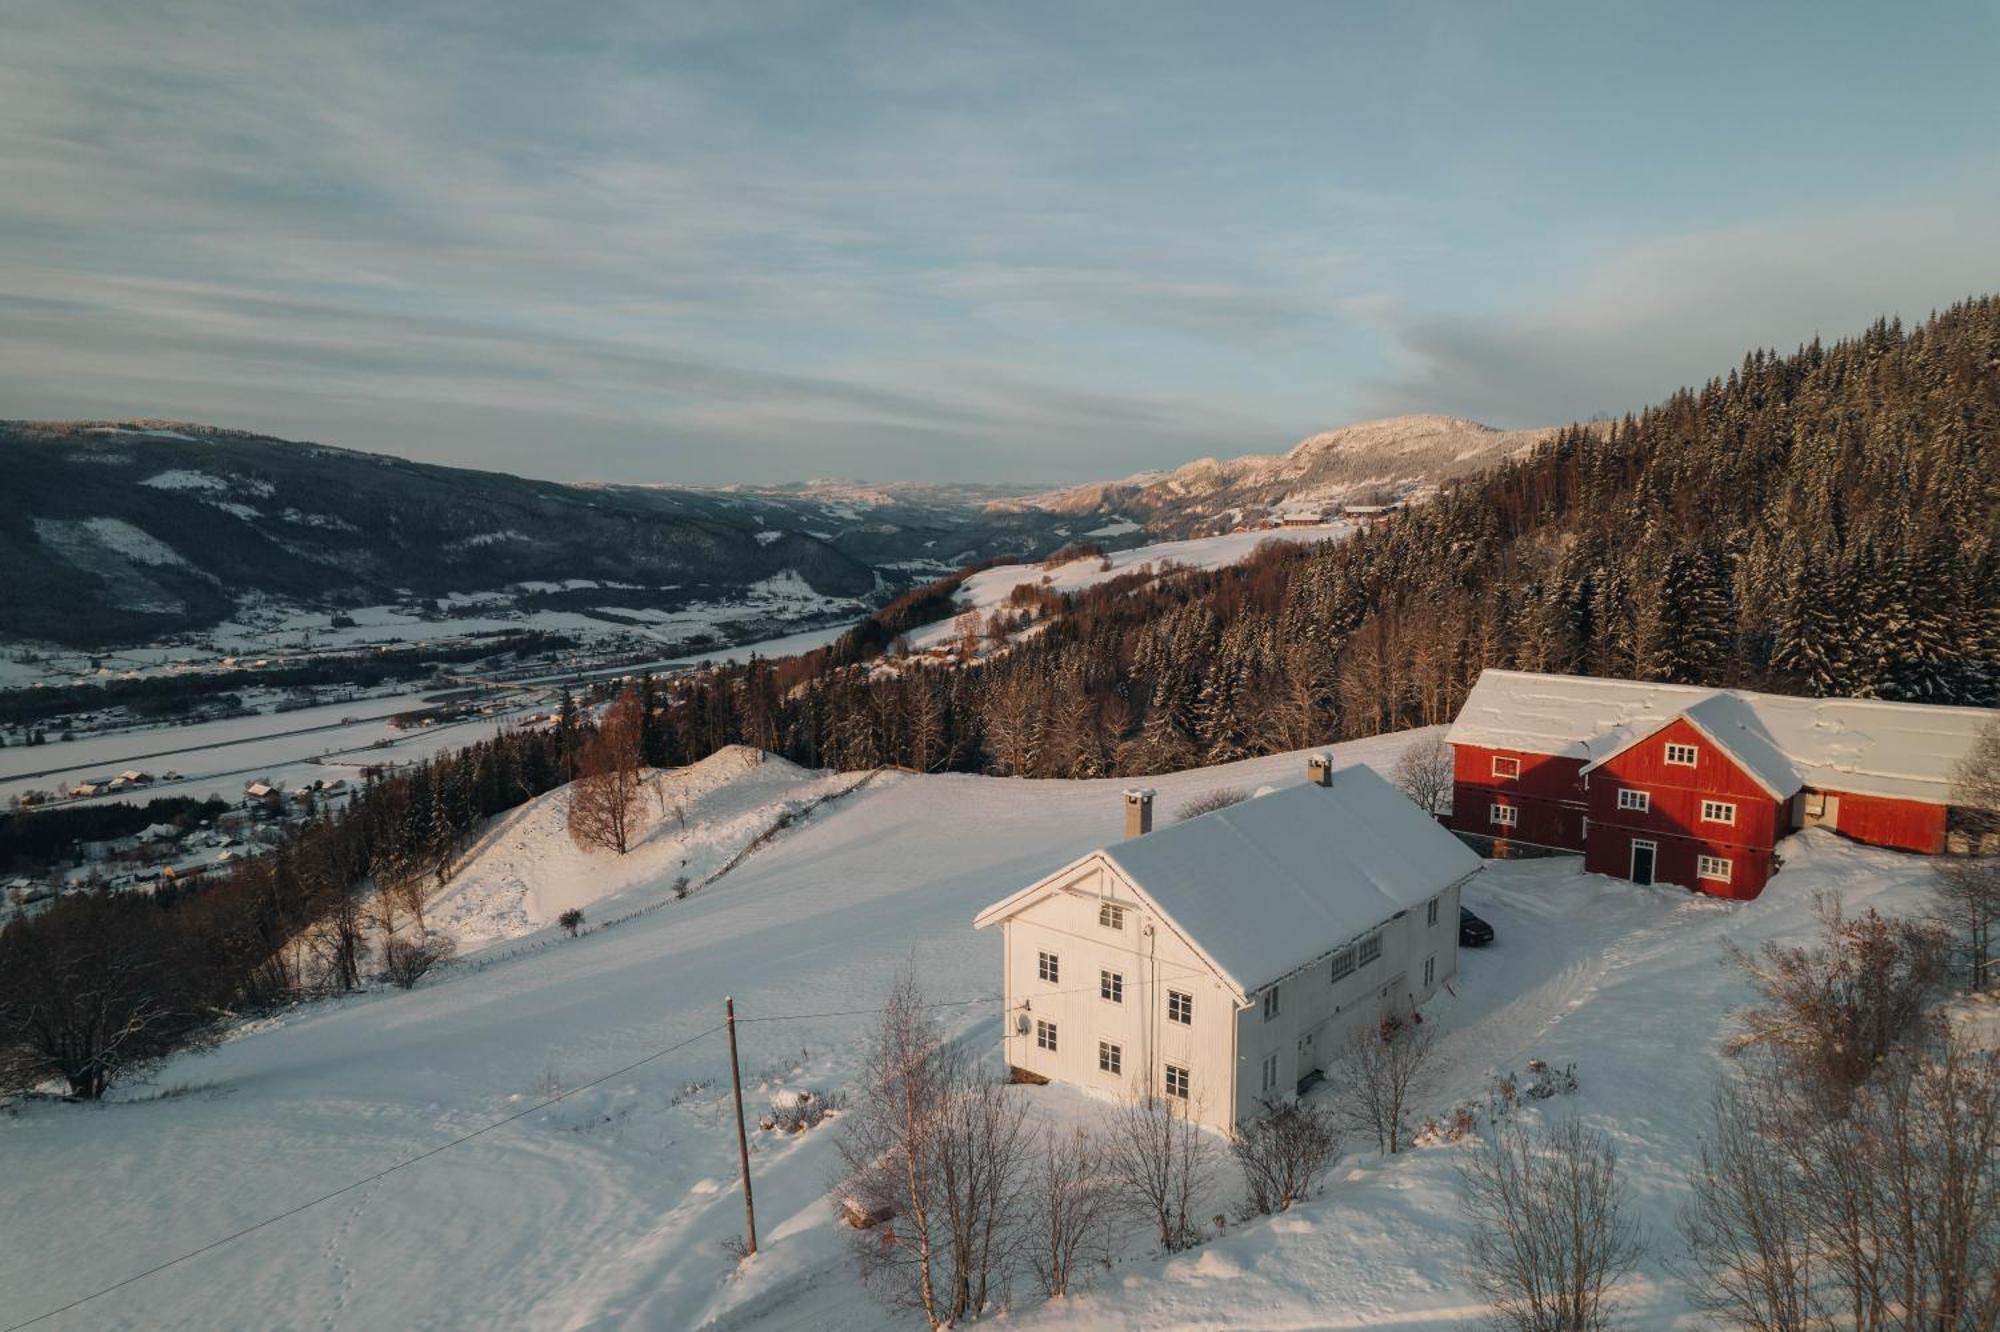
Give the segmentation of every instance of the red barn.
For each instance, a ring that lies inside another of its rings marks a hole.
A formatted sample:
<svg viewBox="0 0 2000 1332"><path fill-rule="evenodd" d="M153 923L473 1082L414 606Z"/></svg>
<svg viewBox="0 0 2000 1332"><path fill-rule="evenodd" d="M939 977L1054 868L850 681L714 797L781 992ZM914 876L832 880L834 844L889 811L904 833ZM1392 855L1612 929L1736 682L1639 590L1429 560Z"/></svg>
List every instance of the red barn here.
<svg viewBox="0 0 2000 1332"><path fill-rule="evenodd" d="M1492 843L1497 854L1524 847L1584 852L1587 868L1644 883L1667 882L1730 898L1755 898L1775 868L1775 843L1798 827L1823 826L1869 844L1933 854L1946 850L1953 768L2000 711L1850 699L1814 699L1687 686L1488 670L1478 680L1447 737L1454 749L1453 830Z"/></svg>

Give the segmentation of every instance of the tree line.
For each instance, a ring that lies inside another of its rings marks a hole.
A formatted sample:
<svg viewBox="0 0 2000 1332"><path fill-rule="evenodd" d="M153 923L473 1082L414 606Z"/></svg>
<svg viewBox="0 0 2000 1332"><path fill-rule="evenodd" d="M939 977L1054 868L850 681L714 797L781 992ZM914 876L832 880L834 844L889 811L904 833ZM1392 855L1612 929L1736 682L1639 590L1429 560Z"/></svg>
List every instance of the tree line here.
<svg viewBox="0 0 2000 1332"><path fill-rule="evenodd" d="M1751 356L1726 376L1620 421L1563 429L1532 452L1344 542L1308 547L1273 545L1224 570L1127 577L1069 594L1036 585L991 626L999 637L1031 621L1037 630L954 666L899 651L901 633L947 614L958 577L909 595L898 613L804 658L717 668L671 693L659 743L663 762L691 761L727 743L748 743L812 766L978 771L1044 777L1093 777L1169 770L1450 720L1482 668L1497 667L1845 696L1991 705L2000 692L2000 484L1987 448L2000 417L2000 298L1960 303L1912 330L1888 320L1849 340Z"/></svg>

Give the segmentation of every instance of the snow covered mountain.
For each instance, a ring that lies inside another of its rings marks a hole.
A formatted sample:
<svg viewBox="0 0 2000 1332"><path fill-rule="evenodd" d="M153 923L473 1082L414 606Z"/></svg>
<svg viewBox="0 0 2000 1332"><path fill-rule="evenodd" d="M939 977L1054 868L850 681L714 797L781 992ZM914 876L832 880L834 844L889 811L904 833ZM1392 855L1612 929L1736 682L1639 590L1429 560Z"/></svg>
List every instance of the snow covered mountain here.
<svg viewBox="0 0 2000 1332"><path fill-rule="evenodd" d="M1352 425L1310 436L1283 454L1198 459L1171 471L1142 473L1118 482L1093 483L1002 502L1072 514L1112 511L1130 516L1158 535L1184 536L1291 507L1321 507L1356 501L1419 496L1447 480L1481 471L1525 451L1550 434L1549 430L1502 431L1461 417L1408 415Z"/></svg>

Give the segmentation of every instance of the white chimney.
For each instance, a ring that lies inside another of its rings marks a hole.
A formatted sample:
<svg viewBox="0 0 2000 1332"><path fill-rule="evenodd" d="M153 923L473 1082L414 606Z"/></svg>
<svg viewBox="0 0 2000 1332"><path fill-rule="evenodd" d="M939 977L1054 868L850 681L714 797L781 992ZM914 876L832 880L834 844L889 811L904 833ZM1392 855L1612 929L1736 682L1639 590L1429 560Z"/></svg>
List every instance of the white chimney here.
<svg viewBox="0 0 2000 1332"><path fill-rule="evenodd" d="M1125 808L1125 837L1130 838L1144 835L1151 831L1155 790L1148 788L1130 788L1123 793Z"/></svg>
<svg viewBox="0 0 2000 1332"><path fill-rule="evenodd" d="M1311 784L1329 788L1333 783L1333 763L1330 754L1318 753L1309 756L1307 766L1308 779Z"/></svg>

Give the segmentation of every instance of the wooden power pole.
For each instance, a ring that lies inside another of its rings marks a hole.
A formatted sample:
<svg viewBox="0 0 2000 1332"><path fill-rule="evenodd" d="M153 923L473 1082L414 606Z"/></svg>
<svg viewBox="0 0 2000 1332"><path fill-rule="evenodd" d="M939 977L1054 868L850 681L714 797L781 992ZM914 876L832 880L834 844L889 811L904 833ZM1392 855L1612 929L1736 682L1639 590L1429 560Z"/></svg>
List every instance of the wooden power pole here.
<svg viewBox="0 0 2000 1332"><path fill-rule="evenodd" d="M757 1252L757 1240L753 1197L747 1147L747 1135L744 1118L742 1089L737 1049L736 1028L732 998L725 997L725 1006L739 1147L739 1158L746 1211L747 1237L746 1256Z"/></svg>

